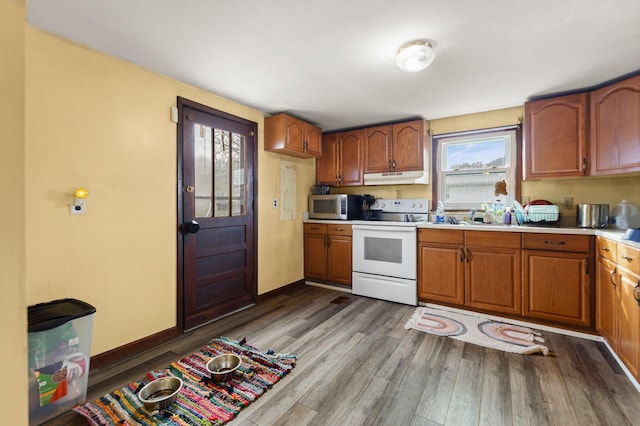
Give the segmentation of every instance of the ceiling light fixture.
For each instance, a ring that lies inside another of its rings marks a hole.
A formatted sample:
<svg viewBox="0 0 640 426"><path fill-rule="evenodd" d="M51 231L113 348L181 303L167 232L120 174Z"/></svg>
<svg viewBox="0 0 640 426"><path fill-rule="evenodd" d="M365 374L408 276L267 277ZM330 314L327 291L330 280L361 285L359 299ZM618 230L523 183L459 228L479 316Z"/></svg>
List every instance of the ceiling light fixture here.
<svg viewBox="0 0 640 426"><path fill-rule="evenodd" d="M396 61L399 68L406 72L415 72L420 71L428 67L433 62L435 55L434 49L430 43L426 41L411 41L401 46L398 50Z"/></svg>

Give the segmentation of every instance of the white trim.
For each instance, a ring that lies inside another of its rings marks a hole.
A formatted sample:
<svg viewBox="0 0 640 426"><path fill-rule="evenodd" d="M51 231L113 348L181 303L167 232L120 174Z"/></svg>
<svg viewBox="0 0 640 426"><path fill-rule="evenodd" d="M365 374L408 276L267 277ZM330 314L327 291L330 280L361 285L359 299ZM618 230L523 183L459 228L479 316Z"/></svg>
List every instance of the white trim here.
<svg viewBox="0 0 640 426"><path fill-rule="evenodd" d="M314 286L324 288L332 290L340 291L348 293L352 293L351 289L341 287L318 283L310 281L305 281L306 286L307 285Z"/></svg>
<svg viewBox="0 0 640 426"><path fill-rule="evenodd" d="M640 393L640 383L637 382L634 377L624 364L622 361L609 345L607 341L605 339L604 342L609 351L614 358L617 362L638 392Z"/></svg>

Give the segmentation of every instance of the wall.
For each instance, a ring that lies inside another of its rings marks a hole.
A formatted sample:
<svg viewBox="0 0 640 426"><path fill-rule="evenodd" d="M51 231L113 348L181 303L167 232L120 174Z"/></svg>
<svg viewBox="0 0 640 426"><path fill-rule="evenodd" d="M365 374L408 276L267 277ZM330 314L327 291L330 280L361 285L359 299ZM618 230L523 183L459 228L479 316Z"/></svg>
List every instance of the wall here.
<svg viewBox="0 0 640 426"><path fill-rule="evenodd" d="M537 199L546 199L560 206L562 197L573 197L574 206L578 203L600 203L609 204L611 209L624 198L640 207L640 176L627 176L625 177L603 178L552 179L537 181L526 181L522 183L521 191L523 197L528 197L532 200ZM523 115L523 106L453 117L438 119L430 121L431 130L434 135L510 125L521 122ZM372 186L352 188L342 188L343 192L358 194L368 193L380 198L424 198L431 199L431 185L399 185L397 186ZM561 211L570 224L575 216L575 208Z"/></svg>
<svg viewBox="0 0 640 426"><path fill-rule="evenodd" d="M2 98L0 105L0 193L2 199L0 206L0 282L2 286L3 305L0 314L3 343L0 347L0 357L3 367L3 380L5 385L0 387L0 399L7 408L2 416L4 420L17 425L28 424L27 373L27 315L25 289L25 220L24 187L25 162L24 149L24 88L25 4L25 0L0 0L0 65L0 91Z"/></svg>
<svg viewBox="0 0 640 426"><path fill-rule="evenodd" d="M169 121L169 112L179 96L216 108L258 123L258 290L262 293L302 278L302 221L281 222L271 206L271 199L279 193L279 155L263 152L263 113L101 53L71 43L28 26L26 34L27 81L26 188L26 297L29 304L67 297L82 299L96 307L92 354L98 354L176 325L176 124ZM86 215L72 216L69 212L72 191L80 185L89 189ZM298 173L301 182L308 186L313 183L313 160L299 161ZM299 201L303 212L308 188L299 188L304 194Z"/></svg>

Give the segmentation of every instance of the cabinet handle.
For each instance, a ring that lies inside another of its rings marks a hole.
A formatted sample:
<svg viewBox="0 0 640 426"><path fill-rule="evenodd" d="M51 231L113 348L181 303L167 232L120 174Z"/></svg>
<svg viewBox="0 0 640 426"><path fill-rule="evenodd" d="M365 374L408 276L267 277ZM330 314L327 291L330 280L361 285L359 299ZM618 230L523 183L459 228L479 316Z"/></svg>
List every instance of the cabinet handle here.
<svg viewBox="0 0 640 426"><path fill-rule="evenodd" d="M634 287L633 291L633 295L636 300L636 301L640 302L640 279L639 279L636 286Z"/></svg>
<svg viewBox="0 0 640 426"><path fill-rule="evenodd" d="M340 232L344 231L346 229L342 228L335 228L335 231Z"/></svg>
<svg viewBox="0 0 640 426"><path fill-rule="evenodd" d="M325 247L328 248L330 247L330 241L328 236L329 235L325 236Z"/></svg>
<svg viewBox="0 0 640 426"><path fill-rule="evenodd" d="M392 162L390 158L388 161L388 170L392 170Z"/></svg>
<svg viewBox="0 0 640 426"><path fill-rule="evenodd" d="M635 259L632 257L631 257L623 255L624 256L621 256L623 259L629 262L631 262Z"/></svg>
<svg viewBox="0 0 640 426"><path fill-rule="evenodd" d="M614 288L617 286L615 280L614 282L614 277L617 271L617 267L615 267L611 273L610 276L610 281Z"/></svg>
<svg viewBox="0 0 640 426"><path fill-rule="evenodd" d="M582 174L585 175L586 175L587 169L587 165L586 158L583 158L582 161Z"/></svg>
<svg viewBox="0 0 640 426"><path fill-rule="evenodd" d="M590 275L590 267L589 256L588 256L586 257L585 258L585 273L586 275Z"/></svg>
<svg viewBox="0 0 640 426"><path fill-rule="evenodd" d="M545 239L544 244L557 245L564 245L567 243L564 241L556 241L546 240Z"/></svg>
<svg viewBox="0 0 640 426"><path fill-rule="evenodd" d="M600 248L602 249L600 250L607 252L611 251L610 250L608 247L604 246Z"/></svg>
<svg viewBox="0 0 640 426"><path fill-rule="evenodd" d="M471 252L467 247L466 252L466 262L468 263L472 260L472 256Z"/></svg>
<svg viewBox="0 0 640 426"><path fill-rule="evenodd" d="M460 262L464 262L465 259L464 250L461 246L459 249L459 256Z"/></svg>
<svg viewBox="0 0 640 426"><path fill-rule="evenodd" d="M315 230L320 230L320 228L318 227L311 227L308 229Z"/></svg>
<svg viewBox="0 0 640 426"><path fill-rule="evenodd" d="M395 171L396 167L396 162L397 161L393 160L392 167L393 171Z"/></svg>

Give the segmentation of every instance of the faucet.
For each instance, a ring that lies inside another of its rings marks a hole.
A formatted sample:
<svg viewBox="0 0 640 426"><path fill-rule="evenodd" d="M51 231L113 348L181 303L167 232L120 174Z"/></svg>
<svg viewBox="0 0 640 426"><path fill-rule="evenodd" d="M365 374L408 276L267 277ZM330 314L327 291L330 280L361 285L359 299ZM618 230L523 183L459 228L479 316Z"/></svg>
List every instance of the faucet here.
<svg viewBox="0 0 640 426"><path fill-rule="evenodd" d="M474 216L477 211L477 209L473 208L471 208L469 214L468 221L471 225L473 222Z"/></svg>

